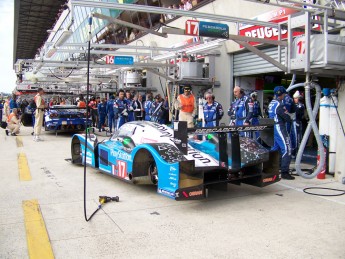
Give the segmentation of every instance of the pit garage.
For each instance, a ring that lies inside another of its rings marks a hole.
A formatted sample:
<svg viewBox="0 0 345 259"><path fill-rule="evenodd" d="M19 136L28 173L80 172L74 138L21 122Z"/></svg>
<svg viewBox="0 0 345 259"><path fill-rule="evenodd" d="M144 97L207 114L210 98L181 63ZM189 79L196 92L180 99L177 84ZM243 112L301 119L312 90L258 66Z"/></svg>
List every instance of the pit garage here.
<svg viewBox="0 0 345 259"><path fill-rule="evenodd" d="M266 258L344 258L345 230L344 225L345 207L344 184L335 177L337 170L323 179L308 179L294 172L296 178L293 182L281 179L279 171L279 154L272 152L261 142L240 138L239 133L244 130L265 132L272 141L272 122L268 121L256 127L233 127L225 125L212 128L187 128L185 123L160 124L149 121L127 122L114 133L87 125L79 132L42 131L43 141L36 142L31 138L32 127L21 126L18 136L8 136L0 128L1 142L0 154L1 190L0 258L179 258L186 257L215 258L254 258L260 256ZM15 2L15 27L14 62L18 77L16 89L17 97L32 99L40 86L44 88L48 101L74 100L82 94L89 103L88 96L108 98L121 89L142 93L167 94L170 104L182 86L188 85L204 90L216 89L223 94L229 91L213 70L212 63L216 63L224 42L211 39L185 42L183 46L172 46L166 42L180 36L175 24L182 16L203 18L215 22L255 22L246 17L225 14L231 9L247 9L270 10L278 7L258 1L234 1L234 7L227 7L225 0L205 1L191 1L191 9L185 11L169 8L179 1L105 1L71 0L66 7L65 1L40 0L20 1ZM258 89L262 101L271 94L274 84L296 85L309 79L309 74L329 72L330 77L321 77L330 84L335 83L328 78L343 73L342 63L332 67L303 67L307 62L302 58L291 71L282 72L280 68L287 67L288 55L276 56L276 49L258 49L281 64L279 68L261 60L251 52L242 51L232 54L232 70L228 76L247 90ZM161 37L163 43L150 46L140 43L140 38L125 44L102 42L135 23L138 30L145 28L144 35ZM149 23L145 27L140 21L150 10L173 15L169 24L164 16L168 31L167 38L162 37L162 30ZM197 66L203 68L197 77L190 71L175 73L177 67L181 68L186 51L195 52L200 62ZM318 167L314 153L298 162L307 177L315 173ZM98 20L92 16L93 27L88 25L88 16L95 8L98 13L112 18ZM71 28L72 34L59 47L57 43ZM115 55L128 57L116 64ZM298 8L304 14L304 3L299 2ZM23 31L31 31L32 42L26 35ZM71 15L74 11L75 19L71 24ZM296 160L291 163L291 169L295 168ZM135 15L121 14L125 10ZM207 13L208 7L216 11ZM88 38L89 29L94 34ZM336 136L340 144L344 140ZM114 12L110 5L117 7Z"/></svg>

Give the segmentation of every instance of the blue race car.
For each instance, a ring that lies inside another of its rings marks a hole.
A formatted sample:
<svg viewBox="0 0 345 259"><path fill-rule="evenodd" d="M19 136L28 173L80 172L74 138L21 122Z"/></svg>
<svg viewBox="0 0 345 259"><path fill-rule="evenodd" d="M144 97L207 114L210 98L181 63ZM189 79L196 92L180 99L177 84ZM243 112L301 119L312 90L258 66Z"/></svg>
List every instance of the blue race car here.
<svg viewBox="0 0 345 259"><path fill-rule="evenodd" d="M179 122L179 128L174 130L165 125L146 121L135 121L124 124L110 139L99 142L94 134L87 133L87 148L85 157L85 134L77 134L73 136L71 144L72 164L86 164L114 177L136 184L157 184L157 192L163 195L176 200L202 199L207 196L208 187L225 189L228 183L240 184L245 183L261 187L280 181L279 166L279 153L271 152L252 139L239 137L238 133L239 127L196 128L188 135L187 124ZM197 134L207 135L198 141ZM254 129L259 130L265 128L259 126ZM231 131L231 139L227 138Z"/></svg>
<svg viewBox="0 0 345 259"><path fill-rule="evenodd" d="M87 111L86 109L81 109L74 105L53 105L51 108L45 111L44 126L46 131L72 131L76 132L77 131L81 131L85 130L86 115ZM88 126L91 126L91 121L88 117Z"/></svg>

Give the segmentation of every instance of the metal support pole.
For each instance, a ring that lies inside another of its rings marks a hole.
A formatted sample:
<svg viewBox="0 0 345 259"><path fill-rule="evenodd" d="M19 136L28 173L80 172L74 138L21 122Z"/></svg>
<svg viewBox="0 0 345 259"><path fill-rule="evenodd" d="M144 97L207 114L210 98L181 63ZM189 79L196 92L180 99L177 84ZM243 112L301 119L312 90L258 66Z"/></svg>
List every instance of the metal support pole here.
<svg viewBox="0 0 345 259"><path fill-rule="evenodd" d="M192 17L206 19L221 21L225 22L242 23L248 24L259 25L272 28L279 28L277 23L261 21L243 18L229 16L212 14L198 12L192 11L188 11L173 9L158 7L141 5L133 4L122 4L111 2L111 3L88 0L71 0L71 4L74 6L79 6L95 8L100 8L120 10L132 11L153 13L160 14L164 13L165 14L170 14L178 16Z"/></svg>
<svg viewBox="0 0 345 259"><path fill-rule="evenodd" d="M328 38L328 14L326 10L324 13L324 22L323 27L324 39L324 66L326 66L328 62L328 43L329 45Z"/></svg>
<svg viewBox="0 0 345 259"><path fill-rule="evenodd" d="M304 14L305 16L305 65L304 70L309 73L310 71L310 53L311 35L311 28L310 13L306 13Z"/></svg>

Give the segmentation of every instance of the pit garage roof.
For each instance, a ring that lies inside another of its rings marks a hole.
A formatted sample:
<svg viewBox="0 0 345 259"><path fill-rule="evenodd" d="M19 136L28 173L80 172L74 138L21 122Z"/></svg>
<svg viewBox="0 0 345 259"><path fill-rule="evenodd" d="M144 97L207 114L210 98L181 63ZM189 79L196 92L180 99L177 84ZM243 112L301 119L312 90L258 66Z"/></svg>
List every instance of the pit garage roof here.
<svg viewBox="0 0 345 259"><path fill-rule="evenodd" d="M52 28L63 10L62 7L68 0L15 0L14 7L14 45L13 62L15 63L17 59L29 59L34 58L38 50L44 43L47 39L49 35L47 30Z"/></svg>

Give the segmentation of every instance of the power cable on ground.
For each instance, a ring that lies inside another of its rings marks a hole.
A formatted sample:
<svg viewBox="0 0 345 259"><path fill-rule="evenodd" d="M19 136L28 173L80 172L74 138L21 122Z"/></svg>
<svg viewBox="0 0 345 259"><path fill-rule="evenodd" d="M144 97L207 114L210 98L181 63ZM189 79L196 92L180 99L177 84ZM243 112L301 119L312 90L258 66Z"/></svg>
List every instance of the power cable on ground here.
<svg viewBox="0 0 345 259"><path fill-rule="evenodd" d="M345 194L345 190L331 188L321 187L308 187L303 189L303 192L310 195L321 196L331 197L344 195ZM341 192L337 194L323 194L311 192L307 191L310 190L328 190L330 191Z"/></svg>

